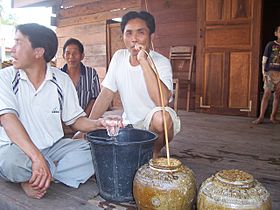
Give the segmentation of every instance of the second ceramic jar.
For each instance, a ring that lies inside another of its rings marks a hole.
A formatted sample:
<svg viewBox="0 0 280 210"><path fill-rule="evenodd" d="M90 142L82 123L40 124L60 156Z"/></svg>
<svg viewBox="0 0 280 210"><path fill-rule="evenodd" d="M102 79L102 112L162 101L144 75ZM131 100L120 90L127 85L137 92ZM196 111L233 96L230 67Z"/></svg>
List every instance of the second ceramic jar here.
<svg viewBox="0 0 280 210"><path fill-rule="evenodd" d="M200 210L271 210L271 200L270 195L266 189L259 182L253 178L253 176L243 171L237 170L231 169L233 170L223 170L219 172L212 176L202 183L198 195L197 209Z"/></svg>

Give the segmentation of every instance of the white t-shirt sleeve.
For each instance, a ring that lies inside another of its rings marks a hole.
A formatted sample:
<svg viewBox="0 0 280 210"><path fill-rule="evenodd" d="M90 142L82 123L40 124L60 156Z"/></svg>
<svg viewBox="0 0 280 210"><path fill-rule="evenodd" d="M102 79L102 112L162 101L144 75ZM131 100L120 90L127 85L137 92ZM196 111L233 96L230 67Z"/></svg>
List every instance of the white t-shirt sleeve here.
<svg viewBox="0 0 280 210"><path fill-rule="evenodd" d="M118 63L122 63L119 61L120 56L119 56L121 51L119 50L115 52L110 62L108 70L104 79L102 82L102 86L107 88L114 92L118 91L116 79L117 67Z"/></svg>
<svg viewBox="0 0 280 210"><path fill-rule="evenodd" d="M8 113L16 113L14 114L18 115L18 104L15 93L13 92L12 85L12 81L15 76L16 72L13 68L14 67L7 67L9 68L2 69L0 72L0 115Z"/></svg>
<svg viewBox="0 0 280 210"><path fill-rule="evenodd" d="M169 59L155 52L152 52L151 55L156 67L159 74L159 76L161 80L166 86L171 92L173 89L173 83L172 79L173 77L172 72L172 68Z"/></svg>

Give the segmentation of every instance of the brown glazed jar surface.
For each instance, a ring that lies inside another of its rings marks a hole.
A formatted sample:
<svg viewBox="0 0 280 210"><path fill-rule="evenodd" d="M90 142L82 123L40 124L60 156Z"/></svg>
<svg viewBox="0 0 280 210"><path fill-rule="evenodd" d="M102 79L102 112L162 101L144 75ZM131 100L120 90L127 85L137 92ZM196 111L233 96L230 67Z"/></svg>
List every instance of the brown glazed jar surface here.
<svg viewBox="0 0 280 210"><path fill-rule="evenodd" d="M233 170L223 170L217 173L206 180L202 184L199 190L197 201L197 210L271 210L271 200L270 195L266 189L259 182L253 178L253 176L245 172L238 170L231 169Z"/></svg>
<svg viewBox="0 0 280 210"><path fill-rule="evenodd" d="M170 165L168 165L166 158L159 158L157 159L151 159L148 164L143 165L137 172L134 179L133 186L133 193L137 206L139 210L192 210L193 201L195 200L196 189L195 178L193 171L188 168L182 164L179 160L170 157Z"/></svg>

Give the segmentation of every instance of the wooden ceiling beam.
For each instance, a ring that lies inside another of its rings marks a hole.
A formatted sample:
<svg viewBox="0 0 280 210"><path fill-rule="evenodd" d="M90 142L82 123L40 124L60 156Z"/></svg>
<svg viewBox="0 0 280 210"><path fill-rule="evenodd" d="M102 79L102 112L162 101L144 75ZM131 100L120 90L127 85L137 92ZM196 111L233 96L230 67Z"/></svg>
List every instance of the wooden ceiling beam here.
<svg viewBox="0 0 280 210"><path fill-rule="evenodd" d="M11 7L14 8L33 7L48 7L56 5L59 5L61 2L61 0L12 0L11 3L12 4Z"/></svg>

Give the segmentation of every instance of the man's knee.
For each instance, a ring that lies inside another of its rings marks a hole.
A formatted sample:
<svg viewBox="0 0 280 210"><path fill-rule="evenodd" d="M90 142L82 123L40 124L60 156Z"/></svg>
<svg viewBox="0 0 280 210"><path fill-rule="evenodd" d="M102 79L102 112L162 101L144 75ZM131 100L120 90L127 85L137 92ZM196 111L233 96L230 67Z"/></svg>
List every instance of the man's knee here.
<svg viewBox="0 0 280 210"><path fill-rule="evenodd" d="M7 151L6 155L1 157L0 164L1 172L1 176L6 179L13 182L21 182L29 180L31 176L31 161L24 153L21 155L15 154L11 151Z"/></svg>
<svg viewBox="0 0 280 210"><path fill-rule="evenodd" d="M272 90L271 92L271 90L267 88L268 89L265 89L264 93L263 98L268 99L271 95Z"/></svg>
<svg viewBox="0 0 280 210"><path fill-rule="evenodd" d="M153 116L151 122L151 128L159 132L160 133L164 132L164 120L162 112L156 112ZM165 119L167 124L167 128L169 131L171 127L172 129L172 119L169 113L167 112L165 112Z"/></svg>

